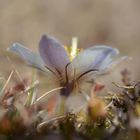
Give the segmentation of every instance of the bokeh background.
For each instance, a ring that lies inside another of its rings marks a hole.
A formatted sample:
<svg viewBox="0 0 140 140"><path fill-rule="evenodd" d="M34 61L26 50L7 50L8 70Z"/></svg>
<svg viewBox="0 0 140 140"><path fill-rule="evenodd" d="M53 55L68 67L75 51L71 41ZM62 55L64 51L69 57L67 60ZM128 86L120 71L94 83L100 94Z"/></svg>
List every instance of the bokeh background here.
<svg viewBox="0 0 140 140"><path fill-rule="evenodd" d="M116 80L116 76L120 81L119 74L120 70L126 67L132 71L135 80L139 80L140 77L139 72L140 64L139 66L140 40L140 0L27 0L29 1L21 0L0 0L0 70L1 74L7 77L12 68L10 63L12 62L18 70L23 77L31 74L32 71L26 67L22 60L17 57L6 52L6 49L11 46L15 42L19 42L32 49L37 51L38 43L40 38L42 34L47 33L54 36L59 39L62 43L67 45L71 45L71 38L74 36L78 37L79 41L79 47L84 48L97 44L104 44L119 48L122 55L127 55L133 58L131 61L124 62L124 63L117 67L111 76L111 81ZM7 56L11 57L10 58L11 62L7 61Z"/></svg>

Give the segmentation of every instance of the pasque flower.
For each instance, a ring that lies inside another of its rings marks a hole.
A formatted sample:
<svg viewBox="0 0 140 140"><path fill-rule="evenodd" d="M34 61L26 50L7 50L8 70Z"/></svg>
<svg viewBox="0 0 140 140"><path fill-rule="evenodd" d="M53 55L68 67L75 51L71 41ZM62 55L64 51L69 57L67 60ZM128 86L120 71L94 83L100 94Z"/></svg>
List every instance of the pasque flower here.
<svg viewBox="0 0 140 140"><path fill-rule="evenodd" d="M8 49L11 51L15 53L25 60L28 64L47 73L51 73L59 80L60 86L64 87L65 88L61 89L60 94L66 97L71 93L77 84L85 75L90 74L91 77L102 74L106 73L114 64L118 63L120 59L115 59L118 57L116 57L119 53L118 49L103 45L100 45L94 46L84 50L77 54L77 56L71 61L69 57L62 44L57 40L53 37L48 35L43 35L39 43L39 54L37 54L33 52L19 43L15 43ZM123 58L125 57L121 57L121 59Z"/></svg>

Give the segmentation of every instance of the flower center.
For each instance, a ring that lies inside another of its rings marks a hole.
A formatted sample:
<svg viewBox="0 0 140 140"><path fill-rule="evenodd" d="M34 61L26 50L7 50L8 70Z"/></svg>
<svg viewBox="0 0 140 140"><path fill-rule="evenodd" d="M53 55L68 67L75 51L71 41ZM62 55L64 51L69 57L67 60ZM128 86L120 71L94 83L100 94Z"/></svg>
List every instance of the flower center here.
<svg viewBox="0 0 140 140"><path fill-rule="evenodd" d="M61 89L60 94L63 96L68 97L70 95L74 88L74 82L73 81L71 82L70 83L68 82L61 85L64 87L66 88Z"/></svg>

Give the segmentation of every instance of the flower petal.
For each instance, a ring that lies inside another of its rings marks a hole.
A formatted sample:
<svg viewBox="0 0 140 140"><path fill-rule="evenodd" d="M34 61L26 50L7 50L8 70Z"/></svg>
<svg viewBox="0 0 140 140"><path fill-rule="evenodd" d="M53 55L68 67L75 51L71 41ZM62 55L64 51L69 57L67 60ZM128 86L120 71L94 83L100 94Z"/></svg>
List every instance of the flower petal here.
<svg viewBox="0 0 140 140"><path fill-rule="evenodd" d="M14 43L10 48L7 49L12 52L13 52L19 56L23 59L30 65L45 72L47 71L47 68L46 70L45 65L43 61L40 57L40 56L34 53L29 49L18 43Z"/></svg>
<svg viewBox="0 0 140 140"><path fill-rule="evenodd" d="M55 69L61 73L61 72L63 73L65 69L65 67L70 61L70 60L67 53L62 45L54 38L48 35L43 35L39 43L39 49L40 55L42 58L44 62L47 66L55 68Z"/></svg>
<svg viewBox="0 0 140 140"><path fill-rule="evenodd" d="M113 59L112 62L110 62L106 68L101 72L99 73L100 75L103 74L103 75L108 73L112 71L114 68L116 66L122 62L126 60L129 60L129 57L127 56L121 56L123 57Z"/></svg>
<svg viewBox="0 0 140 140"><path fill-rule="evenodd" d="M78 76L83 73L85 72L93 69L101 71L107 68L110 63L112 63L113 58L117 56L119 52L116 48L113 48L108 46L102 45L98 46L94 46L90 48L85 50L78 54L72 62L73 63L71 63L76 71L76 75Z"/></svg>
<svg viewBox="0 0 140 140"><path fill-rule="evenodd" d="M99 56L96 57L94 62L93 65L95 67L100 70L100 71L105 69L109 67L107 66L111 64L109 63L113 63L114 60L119 53L118 49L106 46L96 46L97 49L98 48L102 49L102 51L99 55ZM94 51L95 47L93 48L89 48L92 50L93 49Z"/></svg>

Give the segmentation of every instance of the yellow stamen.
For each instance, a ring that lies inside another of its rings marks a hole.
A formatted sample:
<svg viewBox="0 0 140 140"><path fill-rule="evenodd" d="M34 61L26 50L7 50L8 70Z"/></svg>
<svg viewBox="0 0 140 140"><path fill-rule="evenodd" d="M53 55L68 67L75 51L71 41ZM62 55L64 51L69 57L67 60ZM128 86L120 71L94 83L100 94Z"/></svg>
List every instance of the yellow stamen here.
<svg viewBox="0 0 140 140"><path fill-rule="evenodd" d="M72 43L71 47L65 46L64 47L67 52L69 56L71 61L76 57L76 56L82 49L77 48L78 44L78 40L77 37L73 37L72 39Z"/></svg>

